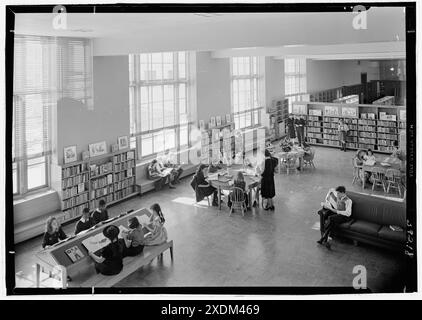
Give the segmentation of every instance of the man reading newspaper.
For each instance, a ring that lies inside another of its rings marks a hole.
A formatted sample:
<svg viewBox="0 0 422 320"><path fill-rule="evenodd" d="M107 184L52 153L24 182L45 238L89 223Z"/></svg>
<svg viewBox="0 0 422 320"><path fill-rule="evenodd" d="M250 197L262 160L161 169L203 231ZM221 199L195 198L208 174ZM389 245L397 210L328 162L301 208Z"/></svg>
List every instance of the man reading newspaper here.
<svg viewBox="0 0 422 320"><path fill-rule="evenodd" d="M322 219L322 221L326 221L325 226L321 226L321 230L324 230L321 239L317 241L319 245L324 243L327 248L331 248L328 239L331 231L334 226L341 224L350 220L352 209L352 200L346 196L346 190L344 186L339 186L335 189L330 189L328 192L324 202L320 203L324 208L318 213L327 219Z"/></svg>

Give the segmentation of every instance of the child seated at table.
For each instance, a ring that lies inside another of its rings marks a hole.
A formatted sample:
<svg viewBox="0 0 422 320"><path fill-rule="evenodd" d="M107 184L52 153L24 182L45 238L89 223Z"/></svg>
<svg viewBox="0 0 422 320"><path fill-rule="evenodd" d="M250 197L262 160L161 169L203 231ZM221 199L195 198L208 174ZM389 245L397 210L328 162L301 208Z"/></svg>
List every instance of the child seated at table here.
<svg viewBox="0 0 422 320"><path fill-rule="evenodd" d="M136 217L129 218L128 225L129 229L128 233L124 235L125 244L126 244L125 256L135 256L143 252L144 246L144 233L141 225Z"/></svg>
<svg viewBox="0 0 422 320"><path fill-rule="evenodd" d="M376 161L376 159L371 149L368 149L367 152L367 154L363 156L365 166L366 165L374 165Z"/></svg>
<svg viewBox="0 0 422 320"><path fill-rule="evenodd" d="M95 225L95 224L91 218L89 208L84 208L83 211L81 218L78 221L75 227L75 235L76 235L81 232L89 229Z"/></svg>
<svg viewBox="0 0 422 320"><path fill-rule="evenodd" d="M95 263L95 268L97 272L106 275L115 275L121 272L123 268L123 260L125 245L124 240L118 238L120 231L118 227L114 225L110 225L103 229L103 235L111 241L107 246L103 248L101 252L101 256L97 256L94 252L89 252L89 254Z"/></svg>
<svg viewBox="0 0 422 320"><path fill-rule="evenodd" d="M159 204L156 203L151 206L152 213L150 219L150 224L144 226L150 232L145 238L145 246L159 245L165 243L167 240L167 232L165 226L164 228L165 219Z"/></svg>
<svg viewBox="0 0 422 320"><path fill-rule="evenodd" d="M248 208L248 195L245 190L246 190L246 181L245 183L244 177L241 171L238 171L235 178L233 183L233 187L236 187L242 189L244 193L244 201L247 208ZM233 192L232 191L229 195L228 206L231 207L232 205Z"/></svg>
<svg viewBox="0 0 422 320"><path fill-rule="evenodd" d="M92 217L91 217L94 224L94 225L109 219L108 212L106 208L106 203L104 199L101 199L99 202L99 207L92 213Z"/></svg>
<svg viewBox="0 0 422 320"><path fill-rule="evenodd" d="M47 248L57 243L61 240L63 240L67 238L67 236L62 229L60 225L55 217L49 217L46 222L45 232L43 237L42 246L43 248Z"/></svg>

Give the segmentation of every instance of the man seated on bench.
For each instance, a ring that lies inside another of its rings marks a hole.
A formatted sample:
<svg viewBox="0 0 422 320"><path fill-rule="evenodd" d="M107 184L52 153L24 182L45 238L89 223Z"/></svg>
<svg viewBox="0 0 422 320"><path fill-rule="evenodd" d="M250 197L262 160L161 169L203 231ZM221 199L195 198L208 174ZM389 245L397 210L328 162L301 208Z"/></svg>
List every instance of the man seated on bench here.
<svg viewBox="0 0 422 320"><path fill-rule="evenodd" d="M326 196L325 201L320 204L324 207L317 213L322 216L322 223L326 222L324 226L322 224L320 227L324 232L320 240L317 241L318 244L325 244L328 249L331 247L328 240L330 233L334 226L341 224L350 220L350 218L352 211L352 200L346 196L346 190L344 186L339 186L335 189L330 189Z"/></svg>
<svg viewBox="0 0 422 320"><path fill-rule="evenodd" d="M172 169L166 168L161 167L156 158L148 165L148 178L156 181L155 184L155 189L158 190L162 189L163 186L167 183L169 184L169 188L174 189L175 187L173 184L171 172L172 172Z"/></svg>

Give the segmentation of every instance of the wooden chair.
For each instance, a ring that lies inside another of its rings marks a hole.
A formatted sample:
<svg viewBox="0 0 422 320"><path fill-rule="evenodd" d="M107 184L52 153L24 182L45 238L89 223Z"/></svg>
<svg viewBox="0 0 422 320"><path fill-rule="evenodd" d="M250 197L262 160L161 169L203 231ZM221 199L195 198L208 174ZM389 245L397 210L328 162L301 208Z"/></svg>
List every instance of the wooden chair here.
<svg viewBox="0 0 422 320"><path fill-rule="evenodd" d="M387 187L387 191L385 192L389 193L390 189L397 189L401 198L402 173L399 170L395 169L387 169L385 176Z"/></svg>
<svg viewBox="0 0 422 320"><path fill-rule="evenodd" d="M296 165L297 155L295 154L285 153L281 155L280 160L280 168L283 169L285 169L287 174L289 174L289 171L293 169L296 171ZM281 174L281 169L280 171Z"/></svg>
<svg viewBox="0 0 422 320"><path fill-rule="evenodd" d="M307 166L311 167L315 169L315 166L313 161L315 154L315 149L311 149L310 152L310 154L308 155L305 154L303 158L303 165L304 167Z"/></svg>
<svg viewBox="0 0 422 320"><path fill-rule="evenodd" d="M353 184L358 181L361 181L362 169L363 166L361 166L357 165L356 160L356 158L354 158L352 159L353 171L353 179L352 184Z"/></svg>
<svg viewBox="0 0 422 320"><path fill-rule="evenodd" d="M372 191L377 186L382 186L384 191L385 192L386 192L385 181L385 172L383 168L376 167L371 168L371 169L373 181Z"/></svg>
<svg viewBox="0 0 422 320"><path fill-rule="evenodd" d="M244 212L246 211L245 197L244 192L245 191L240 188L236 187L233 187L231 195L231 203L232 203L229 216L231 216L232 212L237 209L242 211L242 216L244 216Z"/></svg>

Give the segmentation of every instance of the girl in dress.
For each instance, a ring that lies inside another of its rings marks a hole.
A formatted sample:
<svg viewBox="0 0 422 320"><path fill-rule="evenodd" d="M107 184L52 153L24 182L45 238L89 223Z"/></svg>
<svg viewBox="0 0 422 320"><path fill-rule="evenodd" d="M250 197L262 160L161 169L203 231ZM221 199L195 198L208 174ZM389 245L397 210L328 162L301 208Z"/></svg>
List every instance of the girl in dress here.
<svg viewBox="0 0 422 320"><path fill-rule="evenodd" d="M165 219L161 210L160 206L156 203L150 207L152 214L150 218L150 223L144 227L150 232L145 238L145 245L147 246L164 244L167 240L167 232L165 226L164 228Z"/></svg>
<svg viewBox="0 0 422 320"><path fill-rule="evenodd" d="M46 224L46 229L43 237L42 246L43 248L47 248L55 244L61 240L63 240L67 238L67 236L62 229L60 225L55 217L51 217L47 219Z"/></svg>

